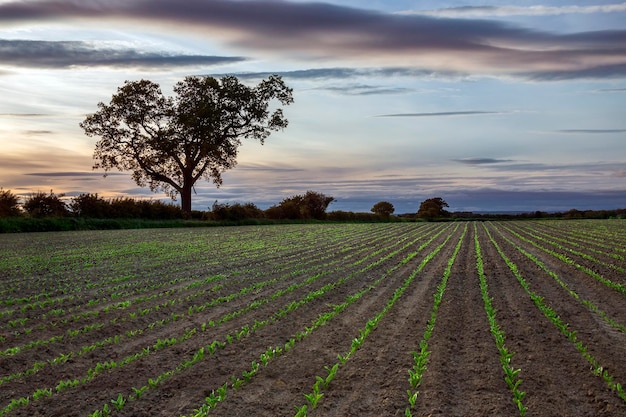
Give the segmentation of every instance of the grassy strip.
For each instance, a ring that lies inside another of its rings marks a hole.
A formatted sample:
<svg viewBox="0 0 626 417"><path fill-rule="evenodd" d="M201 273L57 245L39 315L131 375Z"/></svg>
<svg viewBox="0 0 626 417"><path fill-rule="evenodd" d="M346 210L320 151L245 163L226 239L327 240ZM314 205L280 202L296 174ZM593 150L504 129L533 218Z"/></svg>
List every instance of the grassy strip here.
<svg viewBox="0 0 626 417"><path fill-rule="evenodd" d="M522 381L518 376L521 370L515 369L511 366L511 360L514 354L507 349L505 345L505 335L496 320L496 311L492 304L492 300L489 296L480 244L478 237L476 224L474 222L474 235L476 264L484 306L490 326L491 332L495 340L497 348L500 354L500 360L505 376L505 380L509 388L513 394L513 401L517 406L520 416L524 416L528 408L523 405L522 401L526 393L518 388Z"/></svg>
<svg viewBox="0 0 626 417"><path fill-rule="evenodd" d="M572 342L580 353L588 362L591 366L593 375L602 376L607 386L616 393L626 403L626 394L620 383L614 381L612 375L589 353L587 348L576 336L576 331L569 330L568 326L554 310L545 303L543 298L531 290L530 286L520 273L516 265L506 256L485 225L483 225L490 239L502 258L507 264L517 279L520 284L535 304L544 314L559 330L566 338Z"/></svg>

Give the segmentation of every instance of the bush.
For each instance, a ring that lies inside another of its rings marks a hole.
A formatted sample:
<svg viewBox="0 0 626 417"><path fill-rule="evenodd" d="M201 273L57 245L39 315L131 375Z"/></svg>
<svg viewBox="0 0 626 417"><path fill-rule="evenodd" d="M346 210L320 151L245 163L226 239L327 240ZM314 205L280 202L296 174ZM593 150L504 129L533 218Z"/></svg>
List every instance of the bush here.
<svg viewBox="0 0 626 417"><path fill-rule="evenodd" d="M265 216L264 212L251 202L243 204L239 203L229 204L220 204L216 201L213 205L209 217L211 220L222 221L220 220L235 221L239 221L247 219L257 219L264 218Z"/></svg>
<svg viewBox="0 0 626 417"><path fill-rule="evenodd" d="M372 209L371 207L371 212L384 217L388 217L392 215L394 213L395 209L392 203L385 201L380 201L373 205Z"/></svg>
<svg viewBox="0 0 626 417"><path fill-rule="evenodd" d="M29 196L23 206L24 209L30 216L38 218L51 217L65 217L69 215L69 211L65 203L60 199L65 195L56 195L51 190L49 195L42 192L38 192Z"/></svg>
<svg viewBox="0 0 626 417"><path fill-rule="evenodd" d="M19 198L9 190L4 190L0 187L0 218L15 217L19 216L21 213L19 206Z"/></svg>
<svg viewBox="0 0 626 417"><path fill-rule="evenodd" d="M74 198L70 204L71 209L74 214L80 217L105 218L110 210L110 203L100 197L96 194L88 194L82 194Z"/></svg>
<svg viewBox="0 0 626 417"><path fill-rule="evenodd" d="M267 217L273 219L314 219L321 220L326 218L326 210L331 203L335 201L334 197L325 195L321 193L310 191L303 195L298 195L287 198L277 205L269 208L265 211Z"/></svg>

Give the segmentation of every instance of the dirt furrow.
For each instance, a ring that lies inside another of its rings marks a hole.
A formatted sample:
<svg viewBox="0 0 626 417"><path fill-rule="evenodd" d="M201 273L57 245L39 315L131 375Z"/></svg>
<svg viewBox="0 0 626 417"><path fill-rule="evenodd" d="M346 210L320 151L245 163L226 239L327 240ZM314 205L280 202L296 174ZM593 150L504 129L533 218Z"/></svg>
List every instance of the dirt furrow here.
<svg viewBox="0 0 626 417"><path fill-rule="evenodd" d="M481 295L475 257L473 231L470 227L462 247L453 266L437 317L435 326L429 345L430 355L417 402L417 411L412 414L418 416L462 416L515 415L515 408L504 380L498 352L490 330Z"/></svg>

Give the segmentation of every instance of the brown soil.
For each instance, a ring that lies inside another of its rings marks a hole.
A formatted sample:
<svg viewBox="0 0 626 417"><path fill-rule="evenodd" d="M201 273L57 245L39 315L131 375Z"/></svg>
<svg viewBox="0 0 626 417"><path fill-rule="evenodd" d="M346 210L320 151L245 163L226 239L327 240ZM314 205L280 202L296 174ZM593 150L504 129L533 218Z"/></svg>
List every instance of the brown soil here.
<svg viewBox="0 0 626 417"><path fill-rule="evenodd" d="M562 253L613 282L626 282L618 256L602 256L595 234L569 236L576 245L557 247L532 237L530 233L559 236L559 223L502 223L331 225L304 225L193 230L168 230L0 235L0 297L14 302L0 305L0 411L21 397L29 397L29 404L17 406L6 416L88 416L108 405L112 416L190 416L205 403L205 398L226 383L228 396L208 413L217 416L293 416L313 391L317 376L321 377L347 353L365 325L382 311L409 276L421 267L415 278L336 374L315 409L308 407L308 416L404 416L408 406L409 374L433 308L433 297L460 239L463 244L453 264L428 347L430 352L413 416L520 416L507 385L483 303L476 266L475 230L482 252L488 289L508 350L514 353L511 365L519 370L527 416L626 416L626 404L592 368L573 343L538 309L487 235L487 230L537 295L566 322L590 355L618 382L626 384L626 335L582 302L591 303L619 325L626 325L626 295L601 283L579 267L569 265L535 245ZM285 349L285 343L359 292L363 295L323 325ZM273 346L283 350L236 390L231 385ZM84 380L97 363L121 362L137 354L138 358ZM183 370L180 366L204 347L204 359ZM572 254L566 247L583 252L585 243L598 263ZM57 392L59 381L82 380L78 385ZM236 333L261 321L266 324L238 338ZM179 342L155 350L156 342L179 337ZM111 401L120 395L127 401L119 412ZM207 347L215 340L226 344L210 355ZM34 399L36 389L51 389L52 395ZM171 373L153 388L148 382L167 372ZM435 256L423 266L421 261L445 242ZM567 292L547 270L562 280L577 297ZM299 307L286 314L276 314L294 302ZM132 388L150 387L137 399ZM36 299L57 301L30 308ZM535 255L545 270L527 257L522 251ZM70 354L66 361L55 365L48 361ZM103 345L88 351L82 348L98 341ZM579 228L586 231L584 222L573 222ZM21 351L11 355L8 350L17 346ZM514 232L537 244L521 240Z"/></svg>

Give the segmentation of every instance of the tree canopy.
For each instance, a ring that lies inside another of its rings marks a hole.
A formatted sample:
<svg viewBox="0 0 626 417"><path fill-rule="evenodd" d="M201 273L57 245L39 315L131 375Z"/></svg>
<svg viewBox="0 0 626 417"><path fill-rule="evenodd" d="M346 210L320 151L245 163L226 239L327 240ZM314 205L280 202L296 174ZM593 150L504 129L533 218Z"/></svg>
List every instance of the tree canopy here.
<svg viewBox="0 0 626 417"><path fill-rule="evenodd" d="M256 139L262 144L271 132L284 129L288 124L280 106L270 111L270 102L277 101L284 106L293 103L292 89L286 86L279 76L273 75L262 81L255 87L249 87L243 84L234 76L226 76L218 79L211 77L187 77L174 86L175 97L166 97L162 93L159 85L149 80L128 81L113 95L110 104L99 103L97 112L88 116L80 125L88 136L100 138L95 147L94 156L94 169L104 169L105 173L115 168L121 171L132 171L132 177L139 186L148 186L153 191L161 190L174 199L180 194L182 210L187 213L191 213L191 199L193 186L200 179L212 180L218 188L222 183L222 173L236 165L236 158L242 137Z"/></svg>
<svg viewBox="0 0 626 417"><path fill-rule="evenodd" d="M376 203L375 203L371 209L371 212L384 217L388 217L392 215L394 213L395 209L392 203L385 201L381 201Z"/></svg>
<svg viewBox="0 0 626 417"><path fill-rule="evenodd" d="M421 202L420 206L417 213L418 218L430 219L434 219L444 217L446 217L450 214L443 207L449 207L448 203L439 197L435 198L431 198Z"/></svg>
<svg viewBox="0 0 626 417"><path fill-rule="evenodd" d="M19 202L19 198L9 190L5 190L0 187L0 218L9 217L14 217L20 215Z"/></svg>
<svg viewBox="0 0 626 417"><path fill-rule="evenodd" d="M331 196L327 196L321 193L308 190L304 195L296 195L284 199L278 204L267 209L266 213L269 218L280 219L316 219L320 220L326 218L326 210L330 204L336 199Z"/></svg>

